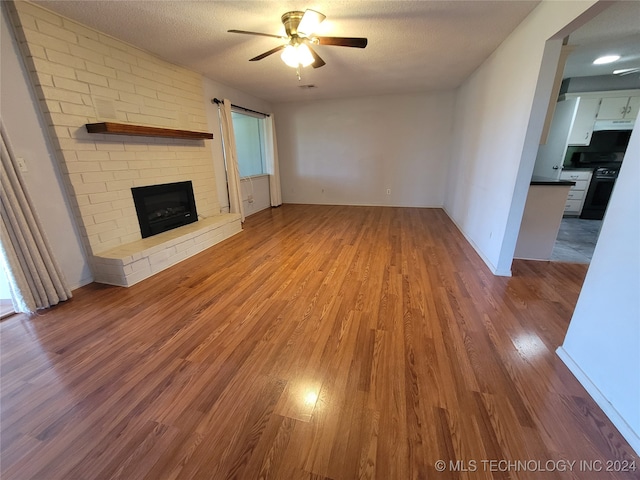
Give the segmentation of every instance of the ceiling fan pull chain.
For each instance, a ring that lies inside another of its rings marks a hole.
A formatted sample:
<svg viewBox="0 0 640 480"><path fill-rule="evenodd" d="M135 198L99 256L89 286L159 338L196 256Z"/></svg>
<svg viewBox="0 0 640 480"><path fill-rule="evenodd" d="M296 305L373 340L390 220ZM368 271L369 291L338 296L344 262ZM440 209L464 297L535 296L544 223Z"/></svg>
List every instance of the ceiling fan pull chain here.
<svg viewBox="0 0 640 480"><path fill-rule="evenodd" d="M296 70L296 74L297 74L298 81L301 81L301 74L300 67L299 64Z"/></svg>

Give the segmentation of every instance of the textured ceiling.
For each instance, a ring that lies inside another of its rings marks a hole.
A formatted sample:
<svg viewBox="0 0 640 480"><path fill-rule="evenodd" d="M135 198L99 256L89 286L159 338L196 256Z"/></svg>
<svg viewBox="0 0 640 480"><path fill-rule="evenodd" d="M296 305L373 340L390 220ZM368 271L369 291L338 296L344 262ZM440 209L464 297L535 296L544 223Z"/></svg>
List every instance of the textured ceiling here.
<svg viewBox="0 0 640 480"><path fill-rule="evenodd" d="M601 75L610 75L615 69L640 68L640 1L623 1L614 4L571 34L568 43L576 48L569 57L565 66L564 78ZM621 56L620 60L612 64L604 65L593 65L592 63L596 58L610 54L617 54Z"/></svg>
<svg viewBox="0 0 640 480"><path fill-rule="evenodd" d="M37 0L33 2L154 54L168 61L199 72L209 78L271 102L291 101L426 91L456 88L470 75L535 7L540 1L447 1L367 0L279 1L73 0ZM576 46L565 67L564 78L610 74L614 68L640 67L640 1L623 1L616 3L570 35L569 43ZM294 70L284 64L277 53L257 62L248 62L250 58L280 45L280 39L226 33L230 28L276 34L285 34L280 18L284 12L312 8L325 14L327 18L316 33L322 35L367 37L370 41L366 49L325 46L314 47L327 64L320 69L304 68L299 82ZM616 65L593 66L592 61L599 56L614 52L623 57ZM313 89L299 88L308 84L316 85Z"/></svg>
<svg viewBox="0 0 640 480"><path fill-rule="evenodd" d="M199 72L209 78L271 102L332 98L450 89L459 85L480 65L539 2L535 1L336 1L330 0L305 2L297 1L100 1L73 1L58 0L33 2L154 54L168 61ZM314 47L327 64L320 69L304 68L299 82L293 69L285 65L276 53L259 62L248 62L251 58L279 45L279 39L226 33L230 28L276 34L285 33L280 18L284 12L312 8L328 16L316 33L320 35L367 37L370 41L366 49L325 46ZM298 88L308 84L316 85L313 89Z"/></svg>

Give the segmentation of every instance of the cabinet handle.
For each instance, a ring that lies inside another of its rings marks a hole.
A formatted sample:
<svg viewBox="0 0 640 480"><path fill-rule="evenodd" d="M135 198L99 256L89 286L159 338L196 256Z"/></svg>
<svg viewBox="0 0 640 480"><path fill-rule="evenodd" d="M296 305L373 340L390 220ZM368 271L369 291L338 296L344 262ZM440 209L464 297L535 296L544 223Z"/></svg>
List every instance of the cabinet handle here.
<svg viewBox="0 0 640 480"><path fill-rule="evenodd" d="M585 140L589 138L589 132L587 132L585 136Z"/></svg>

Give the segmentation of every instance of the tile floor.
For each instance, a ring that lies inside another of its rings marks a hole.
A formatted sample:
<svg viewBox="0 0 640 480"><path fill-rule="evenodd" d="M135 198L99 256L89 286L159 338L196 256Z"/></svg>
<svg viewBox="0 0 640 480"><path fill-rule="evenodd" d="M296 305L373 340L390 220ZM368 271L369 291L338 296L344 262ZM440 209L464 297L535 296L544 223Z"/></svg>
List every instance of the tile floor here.
<svg viewBox="0 0 640 480"><path fill-rule="evenodd" d="M577 218L563 218L552 254L551 260L572 263L590 263L592 257L602 224L602 220L588 220Z"/></svg>

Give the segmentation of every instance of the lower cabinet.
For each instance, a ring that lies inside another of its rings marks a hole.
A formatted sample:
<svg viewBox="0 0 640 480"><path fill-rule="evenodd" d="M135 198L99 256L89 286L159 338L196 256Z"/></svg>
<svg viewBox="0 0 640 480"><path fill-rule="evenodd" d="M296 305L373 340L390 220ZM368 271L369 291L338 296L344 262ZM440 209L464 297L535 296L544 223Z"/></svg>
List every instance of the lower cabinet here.
<svg viewBox="0 0 640 480"><path fill-rule="evenodd" d="M591 178L592 174L592 170L562 170L560 177L561 180L575 181L575 185L571 187L565 206L564 211L564 216L579 216L582 210Z"/></svg>

